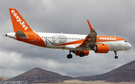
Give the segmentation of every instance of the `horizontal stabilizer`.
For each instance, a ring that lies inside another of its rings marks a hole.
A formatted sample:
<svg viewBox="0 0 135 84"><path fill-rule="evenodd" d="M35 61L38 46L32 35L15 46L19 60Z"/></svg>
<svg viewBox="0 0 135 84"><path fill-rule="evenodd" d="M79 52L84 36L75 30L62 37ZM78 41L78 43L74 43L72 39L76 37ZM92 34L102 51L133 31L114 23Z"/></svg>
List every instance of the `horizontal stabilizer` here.
<svg viewBox="0 0 135 84"><path fill-rule="evenodd" d="M15 35L22 38L27 38L27 36L21 31L17 31Z"/></svg>

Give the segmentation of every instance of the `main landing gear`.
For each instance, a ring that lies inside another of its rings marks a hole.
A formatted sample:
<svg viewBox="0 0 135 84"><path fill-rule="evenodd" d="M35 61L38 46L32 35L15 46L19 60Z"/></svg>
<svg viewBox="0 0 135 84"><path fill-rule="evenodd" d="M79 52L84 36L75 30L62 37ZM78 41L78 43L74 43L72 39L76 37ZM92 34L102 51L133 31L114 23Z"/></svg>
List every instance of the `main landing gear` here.
<svg viewBox="0 0 135 84"><path fill-rule="evenodd" d="M69 54L67 56L68 59L71 59L73 57L71 53L72 52L76 54L77 56L78 54L77 53L79 52L69 51ZM84 57L85 55L85 53L84 52L80 52L79 55L80 57Z"/></svg>
<svg viewBox="0 0 135 84"><path fill-rule="evenodd" d="M69 51L69 54L67 56L68 59L71 59L73 57L71 53L71 51Z"/></svg>
<svg viewBox="0 0 135 84"><path fill-rule="evenodd" d="M84 57L85 53L83 52L82 51L79 55L80 57Z"/></svg>
<svg viewBox="0 0 135 84"><path fill-rule="evenodd" d="M118 59L117 52L118 51L114 51L115 55L115 57L113 58Z"/></svg>
<svg viewBox="0 0 135 84"><path fill-rule="evenodd" d="M69 59L71 59L73 57L72 54L68 54L67 57Z"/></svg>

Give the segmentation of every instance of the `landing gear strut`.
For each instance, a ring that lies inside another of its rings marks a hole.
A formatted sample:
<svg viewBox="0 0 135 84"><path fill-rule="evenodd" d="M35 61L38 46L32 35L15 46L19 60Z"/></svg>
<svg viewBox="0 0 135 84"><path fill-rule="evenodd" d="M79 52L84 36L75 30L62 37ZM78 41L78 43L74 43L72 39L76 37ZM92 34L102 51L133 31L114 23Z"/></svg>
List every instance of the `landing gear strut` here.
<svg viewBox="0 0 135 84"><path fill-rule="evenodd" d="M113 58L118 59L117 52L118 51L114 51L115 55L115 57Z"/></svg>
<svg viewBox="0 0 135 84"><path fill-rule="evenodd" d="M71 59L73 57L71 53L71 51L69 51L69 54L67 56L68 59Z"/></svg>

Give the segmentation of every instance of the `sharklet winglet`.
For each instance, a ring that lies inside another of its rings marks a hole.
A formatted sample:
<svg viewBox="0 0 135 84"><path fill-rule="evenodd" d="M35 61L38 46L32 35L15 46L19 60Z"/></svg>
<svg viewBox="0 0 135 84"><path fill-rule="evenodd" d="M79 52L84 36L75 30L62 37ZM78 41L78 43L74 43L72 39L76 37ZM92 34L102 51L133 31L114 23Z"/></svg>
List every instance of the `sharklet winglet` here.
<svg viewBox="0 0 135 84"><path fill-rule="evenodd" d="M90 23L88 19L87 21L90 29L94 29L93 28Z"/></svg>

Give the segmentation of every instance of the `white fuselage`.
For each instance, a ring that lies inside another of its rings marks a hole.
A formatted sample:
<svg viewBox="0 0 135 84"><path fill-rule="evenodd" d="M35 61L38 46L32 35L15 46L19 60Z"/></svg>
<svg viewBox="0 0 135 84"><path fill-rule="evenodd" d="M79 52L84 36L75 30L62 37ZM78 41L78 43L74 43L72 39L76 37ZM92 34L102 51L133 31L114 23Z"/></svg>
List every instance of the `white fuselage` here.
<svg viewBox="0 0 135 84"><path fill-rule="evenodd" d="M68 45L64 44L66 45L56 46L57 45L67 43L76 41L80 40L84 40L85 39L87 35L72 34L55 33L37 33L43 40L45 43L47 48L54 48L61 49L76 50L81 50L81 48L79 49L80 48L75 48L81 44L82 43L76 44L66 44ZM130 49L131 49L132 45L131 47L131 44L124 40L120 41L117 41L113 40L115 41L102 42L98 42L95 44L105 44L109 45L109 51L124 51ZM92 50L89 48L87 48L87 50Z"/></svg>
<svg viewBox="0 0 135 84"><path fill-rule="evenodd" d="M87 35L71 34L55 33L37 33L42 39L44 42L46 46L46 48L51 48L60 49L75 50L82 50L82 48L75 48L81 44L81 41L80 43L76 42L78 43L73 43L71 42L75 42L79 40L84 40ZM109 47L109 51L124 51L130 49L131 49L132 45L131 47L131 44L124 40L120 41L117 41L113 40L115 41L100 42L96 42L96 44L107 44ZM15 33L7 33L7 36L12 38L16 39ZM33 41L37 41L38 40L35 40L39 38L36 38L36 35L34 40L33 38ZM87 48L87 50L92 50L89 48ZM61 45L62 44L64 45Z"/></svg>

